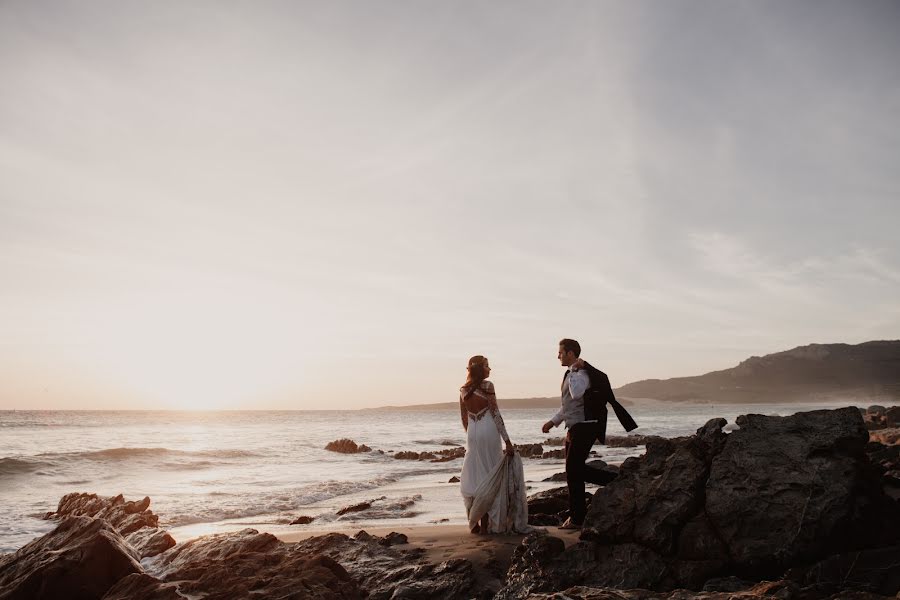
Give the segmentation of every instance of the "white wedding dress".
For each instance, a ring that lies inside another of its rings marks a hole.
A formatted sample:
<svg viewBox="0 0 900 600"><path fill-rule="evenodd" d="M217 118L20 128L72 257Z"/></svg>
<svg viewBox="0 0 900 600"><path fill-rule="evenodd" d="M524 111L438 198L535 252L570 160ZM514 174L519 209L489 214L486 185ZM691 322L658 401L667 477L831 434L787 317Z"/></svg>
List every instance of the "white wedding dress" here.
<svg viewBox="0 0 900 600"><path fill-rule="evenodd" d="M460 401L463 423L467 431L467 448L460 480L460 487L468 514L469 526L472 530L486 513L488 517L488 529L485 533L526 533L535 529L528 525L528 513L522 461L518 454L511 457L505 454L503 446L509 439L504 422L499 412L492 383L486 381L473 393L486 400L487 406L477 413L471 413L466 408L464 398L466 389L460 391Z"/></svg>

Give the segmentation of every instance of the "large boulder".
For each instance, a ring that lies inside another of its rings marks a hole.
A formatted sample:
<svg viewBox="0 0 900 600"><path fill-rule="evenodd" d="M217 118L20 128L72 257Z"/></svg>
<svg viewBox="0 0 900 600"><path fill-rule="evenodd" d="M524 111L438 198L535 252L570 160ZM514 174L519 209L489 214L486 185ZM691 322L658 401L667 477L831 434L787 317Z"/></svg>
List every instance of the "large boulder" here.
<svg viewBox="0 0 900 600"><path fill-rule="evenodd" d="M738 428L728 435L722 431L725 419L712 419L692 436L672 439L647 439L645 455L625 460L615 481L597 490L592 500L579 543L566 549L533 535L523 541L525 548L515 554L508 583L500 597L525 597L528 593L560 590L573 585L670 590L678 588L699 589L711 578L733 575L749 580L779 580L787 569L808 565L832 555L888 546L900 539L900 506L882 491L882 471L874 467L866 454L882 448L867 444L868 434L858 409L849 408L830 411L815 411L784 417L749 415L737 418ZM549 546L559 551L541 564L530 561L528 545L536 545L544 556Z"/></svg>
<svg viewBox="0 0 900 600"><path fill-rule="evenodd" d="M744 571L773 575L798 562L809 561L846 549L855 549L868 542L878 543L880 537L867 513L877 508L880 484L872 476L865 453L868 435L857 410L849 408L801 413L788 417L749 415L738 417L739 430L731 434L723 450L715 457L705 488L705 512L727 548L729 556Z"/></svg>
<svg viewBox="0 0 900 600"><path fill-rule="evenodd" d="M105 520L83 515L66 516L54 530L32 541L14 553L0 556L0 600L55 600L61 598L76 600L95 600L100 598L117 582L128 575L142 571L137 553L127 545L119 533Z"/></svg>
<svg viewBox="0 0 900 600"><path fill-rule="evenodd" d="M361 600L364 594L343 567L330 557L309 553L297 552L270 534L247 529L238 532L200 537L181 544L152 560L147 567L156 576L152 579L143 578L121 583L112 598L129 598L136 600L176 597L172 595L172 584L178 582L178 592L186 597L201 597L207 600L224 600L230 598L308 598Z"/></svg>

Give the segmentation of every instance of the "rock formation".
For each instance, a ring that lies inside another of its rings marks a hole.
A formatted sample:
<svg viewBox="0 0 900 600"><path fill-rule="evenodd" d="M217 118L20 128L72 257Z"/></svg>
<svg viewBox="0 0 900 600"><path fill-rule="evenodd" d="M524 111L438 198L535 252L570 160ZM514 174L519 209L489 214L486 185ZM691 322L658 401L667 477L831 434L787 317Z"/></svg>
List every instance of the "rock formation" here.
<svg viewBox="0 0 900 600"><path fill-rule="evenodd" d="M62 497L55 512L46 513L44 519L57 520L70 516L89 516L104 520L123 537L130 547L136 551L139 558L144 558L154 556L175 545L175 540L165 531L158 528L158 517L149 508L151 500L148 496L139 501L125 501L121 494L108 498L101 498L95 494L79 493L71 493Z"/></svg>
<svg viewBox="0 0 900 600"><path fill-rule="evenodd" d="M48 534L34 540L14 553L0 556L0 600L55 600L63 598L74 600L94 600L100 598L115 583L128 575L142 572L138 554L106 520L89 516L78 515L64 517L58 526Z"/></svg>
<svg viewBox="0 0 900 600"><path fill-rule="evenodd" d="M350 454L366 452L369 452L373 449L365 445L358 445L352 440L347 438L343 438L329 442L325 447L325 450L341 453Z"/></svg>
<svg viewBox="0 0 900 600"><path fill-rule="evenodd" d="M754 581L779 579L788 569L796 572L831 556L884 547L878 559L883 564L891 557L900 565L900 553L887 547L900 540L900 506L883 493L879 473L866 456L868 434L858 409L850 408L831 411L815 411L784 417L748 415L737 418L738 430L730 434L723 433L724 419L712 419L693 436L668 440L648 440L646 455L624 461L617 479L594 494L579 543L567 549L548 535L530 535L517 551L500 598L526 598L530 593L557 591L574 585L665 590L678 588L701 589L710 578L734 575ZM893 593L890 582L879 588Z"/></svg>

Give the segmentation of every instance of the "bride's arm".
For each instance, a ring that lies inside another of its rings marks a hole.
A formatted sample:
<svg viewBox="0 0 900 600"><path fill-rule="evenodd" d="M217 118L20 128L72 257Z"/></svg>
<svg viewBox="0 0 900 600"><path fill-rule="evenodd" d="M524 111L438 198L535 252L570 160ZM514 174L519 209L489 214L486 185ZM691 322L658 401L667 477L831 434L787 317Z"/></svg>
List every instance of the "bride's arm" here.
<svg viewBox="0 0 900 600"><path fill-rule="evenodd" d="M486 396L488 403L489 410L499 432L506 445L507 454L513 455L514 448L507 433L504 422L499 410L493 385L490 381L489 384Z"/></svg>
<svg viewBox="0 0 900 600"><path fill-rule="evenodd" d="M465 406L464 400L460 396L460 404L461 418L464 431L467 431L468 423L468 412Z"/></svg>

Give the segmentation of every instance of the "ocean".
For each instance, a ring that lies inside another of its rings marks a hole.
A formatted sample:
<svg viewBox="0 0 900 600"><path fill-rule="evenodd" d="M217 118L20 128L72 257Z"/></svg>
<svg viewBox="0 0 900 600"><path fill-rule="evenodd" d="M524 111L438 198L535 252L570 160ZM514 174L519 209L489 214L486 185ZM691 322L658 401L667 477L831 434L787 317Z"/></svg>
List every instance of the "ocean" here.
<svg viewBox="0 0 900 600"><path fill-rule="evenodd" d="M458 410L391 410L343 411L224 411L220 412L144 411L0 411L0 553L13 551L55 526L39 517L55 509L62 495L76 491L138 499L149 496L161 523L179 542L200 535L252 527L273 532L304 529L319 531L422 525L431 523L464 524L465 514L457 485L447 482L461 471L462 459L441 463L394 459L393 454L400 451L433 451L466 444ZM850 403L733 405L635 403L627 407L641 427L632 433L670 437L692 434L710 418L723 417L733 424L737 415L751 413L786 415L820 408L837 408ZM514 444L536 443L565 434L561 427L544 434L539 430L554 409L504 409L500 408ZM564 470L563 459L524 459L530 494L564 484L544 480ZM346 437L375 449L370 453L346 455L323 450L328 441ZM596 445L597 456L610 463L621 463L625 458L642 454L644 447L615 448ZM370 510L337 516L338 509L365 501L373 503ZM612 413L607 431L611 435L626 435ZM300 515L316 517L310 525L290 525Z"/></svg>

